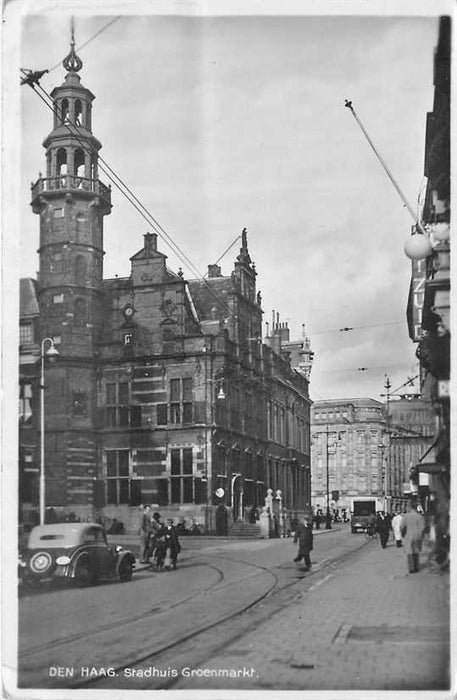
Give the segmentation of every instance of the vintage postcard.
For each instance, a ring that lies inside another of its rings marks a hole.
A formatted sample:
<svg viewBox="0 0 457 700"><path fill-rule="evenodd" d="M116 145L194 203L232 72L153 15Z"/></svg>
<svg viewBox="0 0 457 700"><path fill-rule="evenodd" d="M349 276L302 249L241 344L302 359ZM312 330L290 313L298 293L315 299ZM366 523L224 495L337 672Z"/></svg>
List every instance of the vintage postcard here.
<svg viewBox="0 0 457 700"><path fill-rule="evenodd" d="M340 698L454 697L450 595L451 434L450 384L451 68L455 7L450 1L340 2L164 0L126 3L6 2L3 19L2 343L3 437L2 677L4 697L13 698L226 698L263 697Z"/></svg>

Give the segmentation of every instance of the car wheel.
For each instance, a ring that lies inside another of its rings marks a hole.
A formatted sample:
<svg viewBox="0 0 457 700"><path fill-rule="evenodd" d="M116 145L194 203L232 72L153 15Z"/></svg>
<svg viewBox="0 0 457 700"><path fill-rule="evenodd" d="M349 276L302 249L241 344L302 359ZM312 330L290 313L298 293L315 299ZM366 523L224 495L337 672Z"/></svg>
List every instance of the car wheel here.
<svg viewBox="0 0 457 700"><path fill-rule="evenodd" d="M96 574L90 570L89 562L87 558L82 558L76 563L75 567L75 571L74 578L77 584L81 586L85 586L92 585L96 582Z"/></svg>
<svg viewBox="0 0 457 700"><path fill-rule="evenodd" d="M133 569L132 563L126 558L125 558L119 563L118 574L119 581L123 582L127 582L132 579Z"/></svg>

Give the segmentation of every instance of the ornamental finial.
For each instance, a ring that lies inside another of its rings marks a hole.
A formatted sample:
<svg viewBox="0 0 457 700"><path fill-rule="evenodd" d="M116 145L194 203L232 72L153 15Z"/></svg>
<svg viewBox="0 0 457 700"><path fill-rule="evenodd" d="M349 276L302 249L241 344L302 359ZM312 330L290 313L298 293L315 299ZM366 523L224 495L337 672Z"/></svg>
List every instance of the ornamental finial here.
<svg viewBox="0 0 457 700"><path fill-rule="evenodd" d="M75 51L74 30L74 21L72 16L71 21L71 46L70 53L64 58L63 63L64 68L69 72L77 72L81 69L83 64L81 60L77 55Z"/></svg>

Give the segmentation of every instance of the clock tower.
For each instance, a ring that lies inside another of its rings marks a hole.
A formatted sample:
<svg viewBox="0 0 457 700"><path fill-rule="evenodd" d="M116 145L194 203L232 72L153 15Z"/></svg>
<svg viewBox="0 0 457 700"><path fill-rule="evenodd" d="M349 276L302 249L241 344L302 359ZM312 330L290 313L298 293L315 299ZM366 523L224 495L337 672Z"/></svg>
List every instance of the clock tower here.
<svg viewBox="0 0 457 700"><path fill-rule="evenodd" d="M38 294L42 338L53 337L60 356L56 364L45 369L45 442L46 506L77 503L91 505L94 479L96 475L95 400L97 349L103 316L103 219L111 210L111 190L99 180L98 157L101 144L92 133L92 104L95 96L82 85L79 73L83 65L75 50L73 27L70 52L62 62L67 72L63 83L51 92L53 111L53 129L43 142L46 153L46 177L41 176L32 186L32 209L40 218L39 267Z"/></svg>

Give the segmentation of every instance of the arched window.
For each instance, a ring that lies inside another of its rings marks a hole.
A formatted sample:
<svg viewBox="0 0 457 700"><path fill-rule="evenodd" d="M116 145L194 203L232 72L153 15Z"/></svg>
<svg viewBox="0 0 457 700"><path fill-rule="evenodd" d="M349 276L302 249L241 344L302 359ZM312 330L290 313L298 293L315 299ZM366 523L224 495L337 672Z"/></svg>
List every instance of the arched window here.
<svg viewBox="0 0 457 700"><path fill-rule="evenodd" d="M66 149L60 147L57 152L57 172L59 176L65 175L67 172L67 158Z"/></svg>
<svg viewBox="0 0 457 700"><path fill-rule="evenodd" d="M61 108L60 112L61 118L61 123L65 123L66 118L70 117L69 116L69 103L67 99L63 99L61 103Z"/></svg>
<svg viewBox="0 0 457 700"><path fill-rule="evenodd" d="M74 307L74 326L79 327L83 327L87 320L87 305L85 299L79 298L75 300Z"/></svg>
<svg viewBox="0 0 457 700"><path fill-rule="evenodd" d="M82 185L81 177L84 178L85 172L85 155L83 149L77 148L74 154L74 169L77 180L76 181L76 186L78 187Z"/></svg>
<svg viewBox="0 0 457 700"><path fill-rule="evenodd" d="M82 105L81 100L77 99L75 102L75 124L78 126L82 126Z"/></svg>

